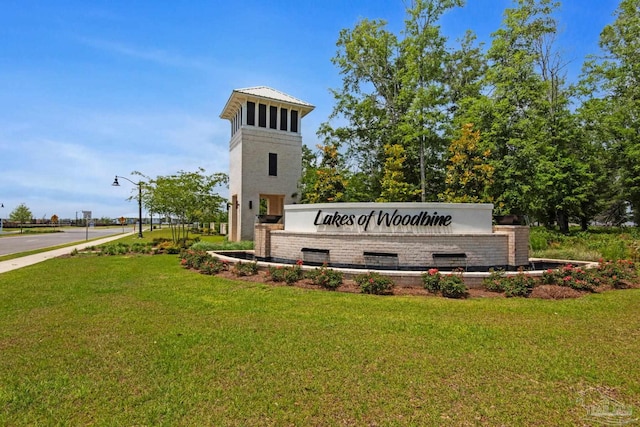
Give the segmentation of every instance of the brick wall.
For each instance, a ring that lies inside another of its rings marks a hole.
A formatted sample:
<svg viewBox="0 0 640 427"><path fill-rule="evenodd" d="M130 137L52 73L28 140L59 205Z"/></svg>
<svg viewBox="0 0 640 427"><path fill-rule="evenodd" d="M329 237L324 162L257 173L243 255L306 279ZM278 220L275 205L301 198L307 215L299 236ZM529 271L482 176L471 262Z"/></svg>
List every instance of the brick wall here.
<svg viewBox="0 0 640 427"><path fill-rule="evenodd" d="M299 233L283 231L271 231L270 257L292 260L302 259L302 248L329 249L330 263L364 265L365 261L364 252L394 253L398 255L398 266L410 267L435 266L439 262L433 260L433 253L465 253L467 267L515 266L509 262L509 249L510 235L506 233L499 233L480 235L421 235L373 234L315 233Z"/></svg>

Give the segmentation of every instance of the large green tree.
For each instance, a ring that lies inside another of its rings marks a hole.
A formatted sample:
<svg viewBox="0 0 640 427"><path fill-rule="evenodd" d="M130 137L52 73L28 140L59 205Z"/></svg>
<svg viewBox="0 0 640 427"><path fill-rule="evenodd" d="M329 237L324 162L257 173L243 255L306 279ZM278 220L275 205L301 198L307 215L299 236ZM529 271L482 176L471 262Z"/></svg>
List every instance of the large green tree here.
<svg viewBox="0 0 640 427"><path fill-rule="evenodd" d="M614 185L610 194L619 196L618 201L625 201L630 204L636 225L640 225L640 0L622 0L616 10L614 22L603 29L600 36L601 55L594 56L585 64L582 82L583 93L586 99L581 108L581 114L590 130L593 139L601 141L607 152L610 163L607 168L610 173L609 179Z"/></svg>
<svg viewBox="0 0 640 427"><path fill-rule="evenodd" d="M368 181L359 187L368 190L368 200L375 200L383 192L382 183L387 154L384 146L401 145L407 155L403 172L409 184L422 186L422 199L435 199L443 187L444 161L442 154L446 146L444 135L448 122L447 109L450 103L445 75L450 57L445 38L441 35L438 20L446 10L462 5L462 0L414 0L407 10L407 17L401 38L388 31L384 20L362 20L351 30L341 30L337 44L339 50L333 60L342 75L342 88L332 92L336 101L330 120L340 118L341 126L333 127L327 122L320 130L326 137L337 138L347 149L353 174Z"/></svg>
<svg viewBox="0 0 640 427"><path fill-rule="evenodd" d="M491 91L488 120L472 120L473 123L489 125L486 129L480 129L484 139L488 143L493 155L494 176L495 182L491 191L500 211L504 213L526 214L531 212L536 203L537 188L536 179L536 167L543 155L546 142L545 127L545 86L543 80L536 70L537 52L534 44L545 35L555 32L555 23L551 16L554 7L549 0L517 0L516 7L506 9L502 26L494 34L488 53L490 64L487 74L487 81Z"/></svg>

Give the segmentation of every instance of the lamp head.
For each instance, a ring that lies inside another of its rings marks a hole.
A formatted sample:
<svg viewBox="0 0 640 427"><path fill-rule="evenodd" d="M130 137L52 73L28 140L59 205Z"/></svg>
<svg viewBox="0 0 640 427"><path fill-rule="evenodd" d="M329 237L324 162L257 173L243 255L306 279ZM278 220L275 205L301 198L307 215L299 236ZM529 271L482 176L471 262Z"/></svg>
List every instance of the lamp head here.
<svg viewBox="0 0 640 427"><path fill-rule="evenodd" d="M120 186L120 185L118 181L118 177L116 176L113 183L112 182L112 186Z"/></svg>

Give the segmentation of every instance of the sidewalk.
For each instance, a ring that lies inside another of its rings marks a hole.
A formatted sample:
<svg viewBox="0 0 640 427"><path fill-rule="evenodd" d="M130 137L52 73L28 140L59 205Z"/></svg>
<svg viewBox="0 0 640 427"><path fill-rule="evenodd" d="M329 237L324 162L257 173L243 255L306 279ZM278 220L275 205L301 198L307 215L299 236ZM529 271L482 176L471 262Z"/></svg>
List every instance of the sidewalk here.
<svg viewBox="0 0 640 427"><path fill-rule="evenodd" d="M75 250L81 250L87 247L100 245L108 242L122 238L129 235L135 234L135 232L128 232L130 233L118 234L103 238L102 239L79 243L75 245L31 255L0 262L0 274L44 261L50 259L70 254Z"/></svg>

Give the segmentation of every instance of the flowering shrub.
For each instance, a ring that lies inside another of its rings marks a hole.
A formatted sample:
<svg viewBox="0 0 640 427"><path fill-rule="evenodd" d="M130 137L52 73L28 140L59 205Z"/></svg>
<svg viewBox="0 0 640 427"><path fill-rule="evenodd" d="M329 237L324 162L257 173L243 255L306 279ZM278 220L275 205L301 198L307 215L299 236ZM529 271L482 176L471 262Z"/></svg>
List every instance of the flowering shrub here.
<svg viewBox="0 0 640 427"><path fill-rule="evenodd" d="M623 289L629 287L631 282L637 282L640 277L639 276L637 268L634 262L627 260L620 260L616 261L601 261L597 269L600 281L600 284L607 285L617 289Z"/></svg>
<svg viewBox="0 0 640 427"><path fill-rule="evenodd" d="M310 279L314 285L320 286L324 288L334 290L341 286L343 282L343 273L326 267L328 266L324 265L321 268L312 270L306 273L306 277Z"/></svg>
<svg viewBox="0 0 640 427"><path fill-rule="evenodd" d="M500 270L493 270L488 277L483 280L483 285L487 290L495 292L504 292L506 297L528 297L531 293L536 284L536 279L525 272L521 271L516 276L506 276L504 271Z"/></svg>
<svg viewBox="0 0 640 427"><path fill-rule="evenodd" d="M424 288L428 290L428 291L432 293L436 293L440 291L441 287L441 282L442 276L438 269L433 268L424 273L421 275Z"/></svg>
<svg viewBox="0 0 640 427"><path fill-rule="evenodd" d="M201 273L211 275L220 273L222 271L227 269L227 263L222 261L215 257L213 257L209 260L204 262L201 267L200 270Z"/></svg>
<svg viewBox="0 0 640 427"><path fill-rule="evenodd" d="M238 262L233 266L232 271L236 276L249 276L257 274L258 270L257 262Z"/></svg>
<svg viewBox="0 0 640 427"><path fill-rule="evenodd" d="M181 260L181 264L186 268L192 268L200 270L203 264L213 259L211 255L204 251L198 251L189 249L187 250L182 250L180 256Z"/></svg>
<svg viewBox="0 0 640 427"><path fill-rule="evenodd" d="M524 272L520 271L517 275L506 278L504 285L505 296L510 297L528 297L531 293L536 284L536 279Z"/></svg>
<svg viewBox="0 0 640 427"><path fill-rule="evenodd" d="M422 274L423 287L432 293L441 293L443 297L452 298L465 298L468 294L468 289L461 276L457 274L443 275L435 267Z"/></svg>
<svg viewBox="0 0 640 427"><path fill-rule="evenodd" d="M303 278L303 273L300 264L296 264L295 266L270 266L268 269L268 274L273 282L285 282L290 285L291 285Z"/></svg>
<svg viewBox="0 0 640 427"><path fill-rule="evenodd" d="M295 283L303 278L303 272L299 263L294 266L285 268L284 279L287 284L291 285Z"/></svg>
<svg viewBox="0 0 640 427"><path fill-rule="evenodd" d="M270 278L271 281L276 282L283 282L285 273L284 268L283 266L269 266L268 269L267 274Z"/></svg>
<svg viewBox="0 0 640 427"><path fill-rule="evenodd" d="M494 292L505 292L504 282L505 284L505 274L503 270L494 270L492 269L489 276L483 280L483 286L488 290Z"/></svg>
<svg viewBox="0 0 640 427"><path fill-rule="evenodd" d="M440 288L442 295L447 298L465 298L468 294L468 290L463 280L460 276L455 274L451 274L443 277L440 284Z"/></svg>
<svg viewBox="0 0 640 427"><path fill-rule="evenodd" d="M359 286L362 293L381 295L391 293L394 286L395 285L390 278L375 272L371 272L355 276L354 280Z"/></svg>

